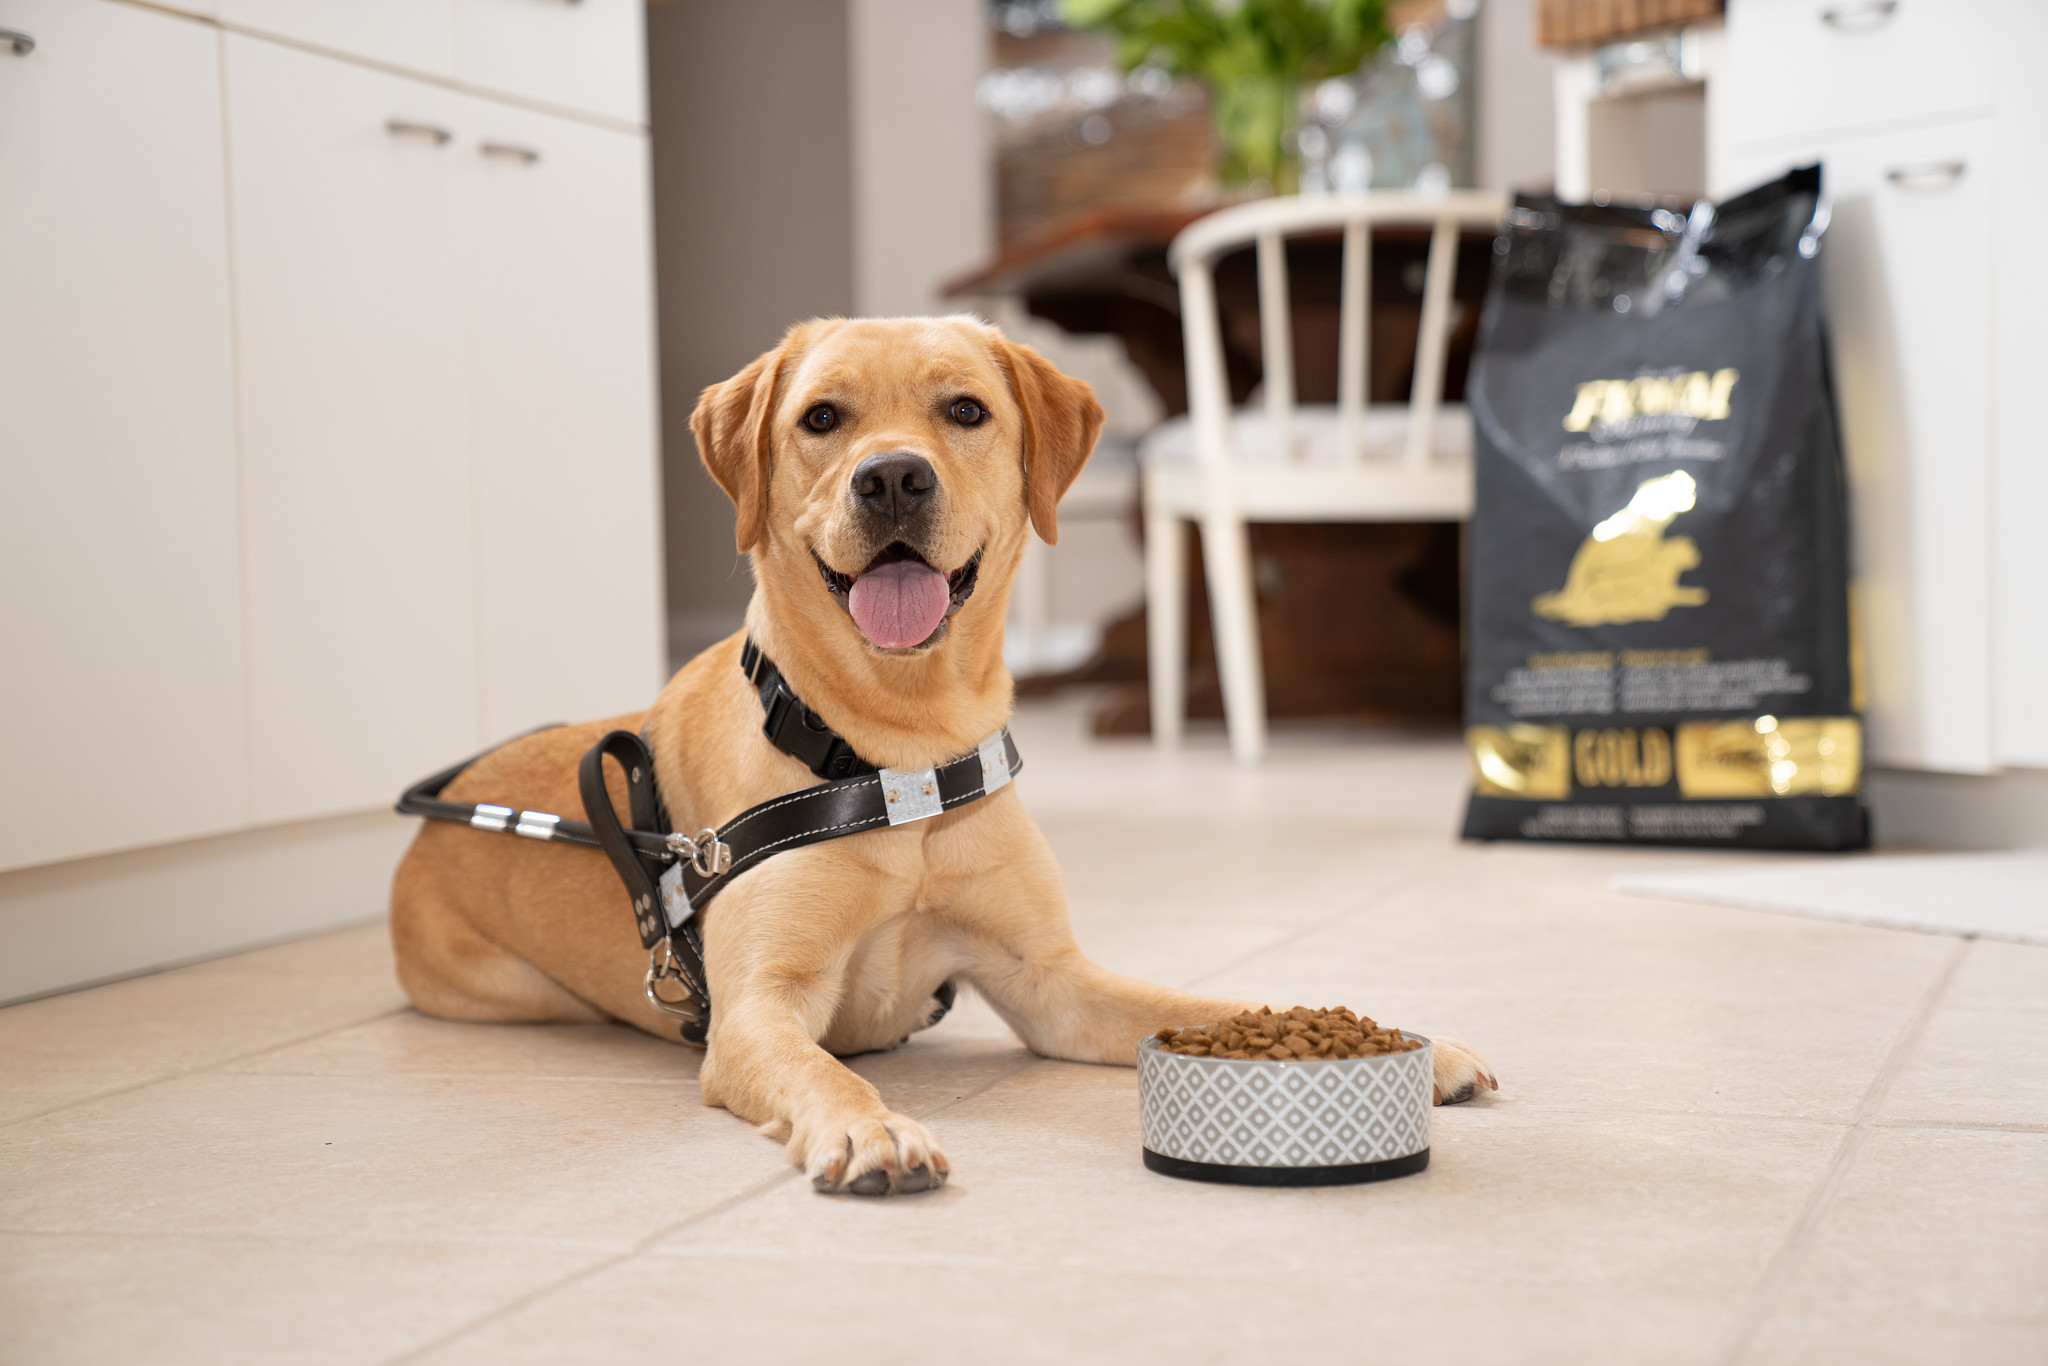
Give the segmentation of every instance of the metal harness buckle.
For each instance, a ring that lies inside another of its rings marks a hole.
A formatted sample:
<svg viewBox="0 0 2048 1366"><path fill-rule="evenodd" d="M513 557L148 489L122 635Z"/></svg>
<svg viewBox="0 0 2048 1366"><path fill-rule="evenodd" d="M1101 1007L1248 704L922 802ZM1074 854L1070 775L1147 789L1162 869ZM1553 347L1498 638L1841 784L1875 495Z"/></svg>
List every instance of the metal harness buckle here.
<svg viewBox="0 0 2048 1366"><path fill-rule="evenodd" d="M706 828L699 831L694 838L677 833L668 834L665 841L670 852L676 857L686 859L699 876L707 879L725 874L731 869L731 848L719 840L716 829Z"/></svg>
<svg viewBox="0 0 2048 1366"><path fill-rule="evenodd" d="M650 951L648 968L644 981L644 994L654 1008L674 1018L694 1022L700 1018L689 984L674 953L670 939L665 936ZM659 993L659 985L665 981L673 981L683 988L684 998L678 1001L666 998Z"/></svg>

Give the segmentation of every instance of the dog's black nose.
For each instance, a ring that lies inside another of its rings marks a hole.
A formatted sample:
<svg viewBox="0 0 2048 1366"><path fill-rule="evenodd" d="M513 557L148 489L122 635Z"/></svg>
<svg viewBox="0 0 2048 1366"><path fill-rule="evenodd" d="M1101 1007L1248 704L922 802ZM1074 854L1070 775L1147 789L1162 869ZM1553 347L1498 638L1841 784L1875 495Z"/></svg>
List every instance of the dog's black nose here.
<svg viewBox="0 0 2048 1366"><path fill-rule="evenodd" d="M904 451L870 456L858 465L851 478L851 490L855 498L871 512L895 521L901 521L929 501L938 483L931 463L922 457Z"/></svg>

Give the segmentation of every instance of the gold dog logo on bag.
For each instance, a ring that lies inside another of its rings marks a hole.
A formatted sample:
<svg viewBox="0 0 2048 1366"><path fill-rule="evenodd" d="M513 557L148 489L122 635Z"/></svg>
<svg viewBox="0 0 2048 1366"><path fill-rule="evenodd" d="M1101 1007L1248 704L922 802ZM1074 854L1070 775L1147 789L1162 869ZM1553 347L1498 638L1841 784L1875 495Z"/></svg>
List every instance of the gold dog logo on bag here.
<svg viewBox="0 0 2048 1366"><path fill-rule="evenodd" d="M1662 620L1673 606L1698 606L1708 601L1707 589L1678 584L1679 575L1700 565L1698 546L1690 537L1665 538L1664 532L1677 516L1695 507L1696 483L1688 473L1678 471L1642 482L1627 506L1598 524L1573 557L1563 589L1535 596L1530 606L1537 615L1576 627Z"/></svg>

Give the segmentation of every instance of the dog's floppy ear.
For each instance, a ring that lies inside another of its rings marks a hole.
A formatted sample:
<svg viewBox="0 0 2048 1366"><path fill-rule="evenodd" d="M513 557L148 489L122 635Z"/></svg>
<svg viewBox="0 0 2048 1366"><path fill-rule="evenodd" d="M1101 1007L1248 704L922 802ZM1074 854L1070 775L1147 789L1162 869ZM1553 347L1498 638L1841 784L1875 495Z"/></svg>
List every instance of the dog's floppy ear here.
<svg viewBox="0 0 2048 1366"><path fill-rule="evenodd" d="M1057 505L1091 454L1104 421L1104 413L1090 385L1065 375L1032 348L996 337L997 354L1022 413L1026 505L1033 526L1044 543L1057 543Z"/></svg>
<svg viewBox="0 0 2048 1366"><path fill-rule="evenodd" d="M733 378L705 388L691 417L691 428L703 465L736 505L736 546L744 554L759 541L765 528L772 443L771 422L778 378L785 355L793 349L794 329L777 347L754 360Z"/></svg>

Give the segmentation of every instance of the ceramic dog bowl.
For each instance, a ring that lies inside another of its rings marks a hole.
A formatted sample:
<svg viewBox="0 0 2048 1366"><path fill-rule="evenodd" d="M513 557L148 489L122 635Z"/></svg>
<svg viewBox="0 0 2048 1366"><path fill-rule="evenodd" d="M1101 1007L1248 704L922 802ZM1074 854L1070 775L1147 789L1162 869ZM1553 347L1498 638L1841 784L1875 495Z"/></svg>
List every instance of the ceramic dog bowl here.
<svg viewBox="0 0 2048 1366"><path fill-rule="evenodd" d="M1428 1165L1433 1093L1432 1046L1374 1057L1293 1061L1241 1060L1167 1053L1152 1035L1138 1049L1139 1094L1145 1165L1151 1170L1187 1179L1256 1185L1299 1186L1375 1181L1420 1171Z"/></svg>

